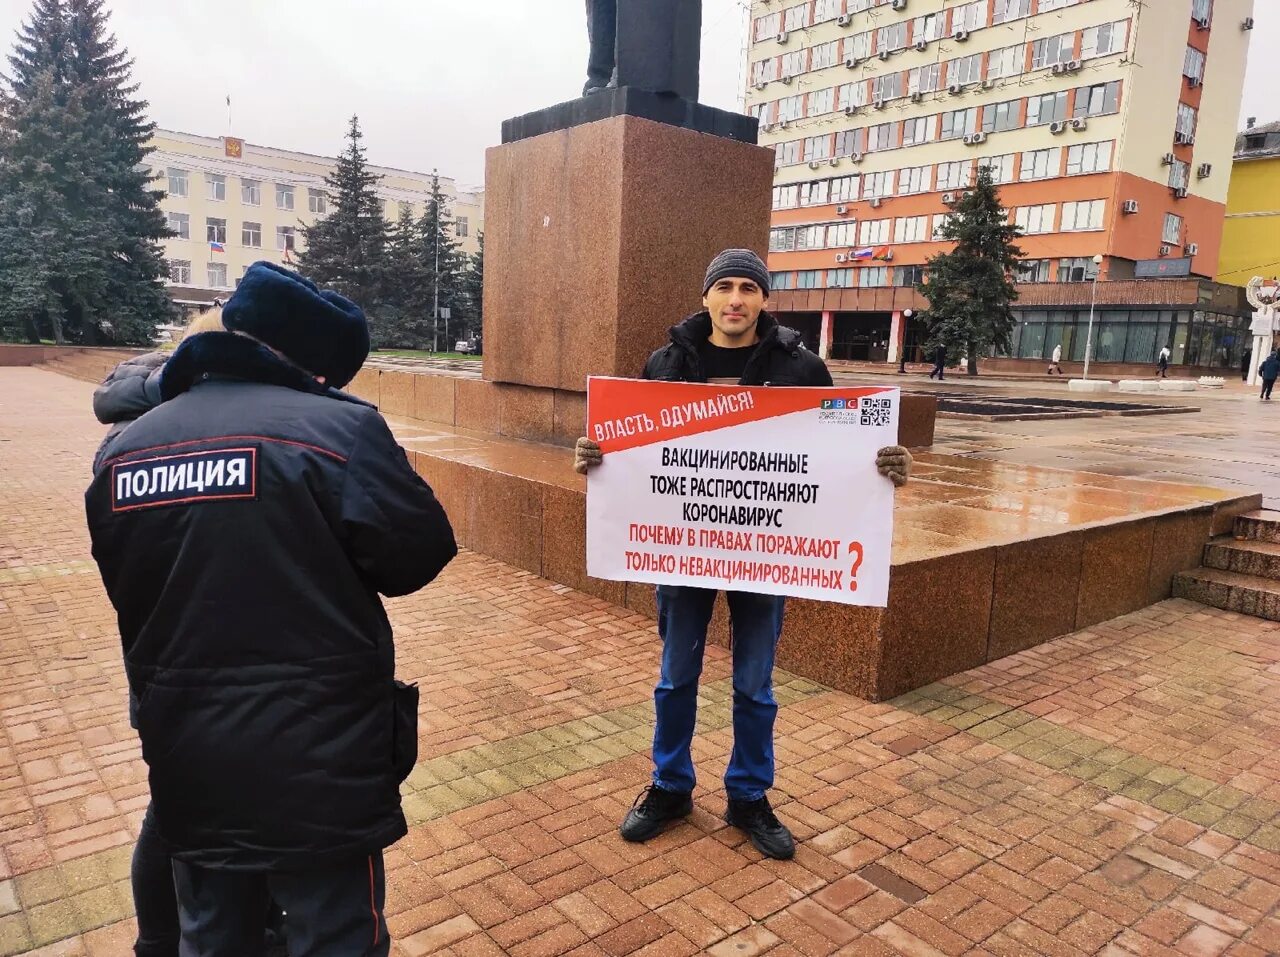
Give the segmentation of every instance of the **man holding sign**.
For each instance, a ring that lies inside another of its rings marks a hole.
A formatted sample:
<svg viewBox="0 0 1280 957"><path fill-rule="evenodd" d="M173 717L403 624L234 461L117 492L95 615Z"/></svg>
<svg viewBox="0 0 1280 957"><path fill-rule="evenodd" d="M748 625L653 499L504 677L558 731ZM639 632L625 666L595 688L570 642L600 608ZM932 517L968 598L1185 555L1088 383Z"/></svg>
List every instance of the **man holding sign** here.
<svg viewBox="0 0 1280 957"><path fill-rule="evenodd" d="M636 482L664 507L682 507L681 524L648 524L588 501L589 573L604 577L657 582L658 627L663 643L661 674L655 693L654 778L620 825L625 840L643 842L691 812L695 775L690 751L696 719L696 699L706 638L717 588L669 582L702 580L726 590L732 629L734 747L724 779L729 803L725 821L743 830L762 854L782 860L794 856L794 838L773 812L766 794L774 780L773 728L777 710L771 679L787 593L844 600L859 587L853 578L863 557L863 543L810 534L823 487L811 478L823 462L823 449L838 454L854 446L839 433L791 435L798 448L741 451L734 444L733 431L793 410L804 420L847 424L870 403L879 430L863 429L862 438L896 428L896 389L852 389L865 399L817 398L809 389L834 385L823 360L804 348L798 331L781 326L766 311L770 277L765 263L750 250L727 250L713 259L704 278L703 310L670 330L671 341L651 355L642 378L656 382L809 388L765 393L738 388L698 389L699 400L672 405L655 392L672 386L643 386L659 404L608 421L597 426L596 436L619 453L616 479ZM906 449L893 444L875 453L876 469L897 487L906 482L912 458ZM593 380L589 397L591 419L619 393L628 385L620 380ZM576 444L575 469L584 474L604 460L600 442L584 437ZM676 446L669 441L697 435L701 447ZM887 550L881 577L872 590L887 590ZM626 554L626 567L610 565L610 557Z"/></svg>

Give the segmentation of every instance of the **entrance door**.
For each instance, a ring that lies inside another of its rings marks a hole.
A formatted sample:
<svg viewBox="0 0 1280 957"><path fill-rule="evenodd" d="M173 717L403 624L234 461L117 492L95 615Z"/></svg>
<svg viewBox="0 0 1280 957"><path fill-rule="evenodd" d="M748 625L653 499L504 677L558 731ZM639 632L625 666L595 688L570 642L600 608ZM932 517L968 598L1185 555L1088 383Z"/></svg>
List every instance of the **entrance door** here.
<svg viewBox="0 0 1280 957"><path fill-rule="evenodd" d="M887 361L892 319L891 313L837 313L834 317L833 341L830 358L851 361L882 362Z"/></svg>

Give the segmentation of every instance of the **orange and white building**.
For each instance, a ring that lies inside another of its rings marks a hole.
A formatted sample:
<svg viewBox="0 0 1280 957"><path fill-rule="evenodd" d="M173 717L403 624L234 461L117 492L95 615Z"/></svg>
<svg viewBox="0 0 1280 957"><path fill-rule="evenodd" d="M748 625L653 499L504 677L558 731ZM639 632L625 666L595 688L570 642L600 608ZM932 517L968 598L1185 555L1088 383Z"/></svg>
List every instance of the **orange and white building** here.
<svg viewBox="0 0 1280 957"><path fill-rule="evenodd" d="M1247 307L1224 294L1202 295L1196 281L1216 276L1254 0L753 0L746 106L761 121L761 142L777 154L770 255L775 309L831 358L896 362L904 348L913 359L924 330L908 314L928 307L914 288L928 259L948 247L934 239L955 198L973 182L979 165L992 169L1010 217L1023 228L1022 298L1012 357L1041 361L1060 343L1068 359L1082 359L1094 255L1102 255L1094 358L1101 362L1147 363L1169 344L1176 365L1222 367L1236 362L1247 334Z"/></svg>

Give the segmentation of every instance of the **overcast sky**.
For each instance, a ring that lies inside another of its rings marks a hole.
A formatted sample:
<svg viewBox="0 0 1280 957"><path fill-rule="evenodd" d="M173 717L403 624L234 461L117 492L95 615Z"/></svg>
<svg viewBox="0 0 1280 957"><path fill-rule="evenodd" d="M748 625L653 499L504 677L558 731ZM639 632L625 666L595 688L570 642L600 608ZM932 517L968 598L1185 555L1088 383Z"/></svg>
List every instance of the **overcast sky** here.
<svg viewBox="0 0 1280 957"><path fill-rule="evenodd" d="M359 114L371 162L424 172L434 167L464 184L482 184L485 148L498 142L501 120L577 96L584 79L587 44L583 0L218 0L213 3L108 0L115 32L136 60L135 73L156 122L162 127L213 136L227 133L226 95L232 98L233 133L251 142L327 155L338 152L348 116ZM702 101L721 108L736 108L740 91L746 4L741 0L704 0ZM1260 123L1279 118L1280 62L1280 2L1259 0L1241 117L1257 115ZM0 42L9 50L17 24L29 16L30 0L0 0Z"/></svg>

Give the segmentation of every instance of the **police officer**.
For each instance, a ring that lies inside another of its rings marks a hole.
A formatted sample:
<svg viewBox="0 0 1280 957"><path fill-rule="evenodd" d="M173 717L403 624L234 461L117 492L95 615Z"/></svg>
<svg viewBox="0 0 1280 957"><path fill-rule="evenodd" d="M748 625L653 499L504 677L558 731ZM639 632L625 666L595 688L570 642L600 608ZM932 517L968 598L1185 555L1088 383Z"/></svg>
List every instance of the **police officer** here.
<svg viewBox="0 0 1280 957"><path fill-rule="evenodd" d="M352 380L369 352L368 327L357 305L271 263L256 263L222 311L226 331L186 338L163 368L160 404L110 441L85 497L93 551L118 620L159 837L173 858L184 957L241 957L261 952L266 902L273 897L284 911L291 957L388 954L382 850L407 833L397 787L416 761L417 691L395 681L392 633L378 594L404 596L431 582L457 553L450 522L429 487L416 475L376 408L336 390Z"/></svg>

